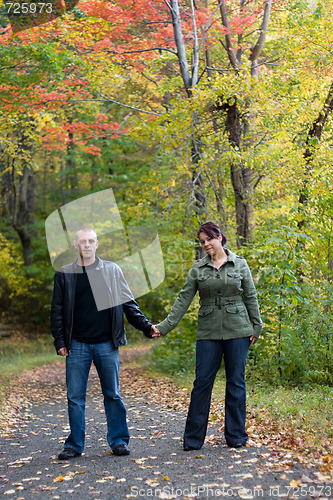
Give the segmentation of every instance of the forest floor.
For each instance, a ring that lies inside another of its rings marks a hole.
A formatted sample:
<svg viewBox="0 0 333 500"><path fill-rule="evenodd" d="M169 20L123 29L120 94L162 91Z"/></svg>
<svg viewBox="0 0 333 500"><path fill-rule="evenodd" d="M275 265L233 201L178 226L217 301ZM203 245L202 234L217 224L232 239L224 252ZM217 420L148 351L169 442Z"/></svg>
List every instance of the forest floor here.
<svg viewBox="0 0 333 500"><path fill-rule="evenodd" d="M254 417L248 421L249 436L248 447L237 450L226 447L223 435L223 422L218 419L211 421L204 447L200 451L183 452L182 439L189 399L189 390L174 385L171 379L147 375L143 369L133 361L145 351L143 347L121 349L121 393L127 408L131 438L130 443L131 455L123 457L114 457L106 442L106 425L101 392L96 371L92 369L89 379L86 414L86 447L83 455L67 462L56 459L69 432L67 413L65 378L65 365L63 360L31 370L25 371L11 387L4 406L0 423L0 493L13 500L44 499L90 499L161 498L165 499L232 498L252 499L257 498L325 499L333 497L333 484L331 470L332 458L328 453L316 460L294 449L286 449L276 436L256 428ZM217 413L221 402L212 400L212 414Z"/></svg>

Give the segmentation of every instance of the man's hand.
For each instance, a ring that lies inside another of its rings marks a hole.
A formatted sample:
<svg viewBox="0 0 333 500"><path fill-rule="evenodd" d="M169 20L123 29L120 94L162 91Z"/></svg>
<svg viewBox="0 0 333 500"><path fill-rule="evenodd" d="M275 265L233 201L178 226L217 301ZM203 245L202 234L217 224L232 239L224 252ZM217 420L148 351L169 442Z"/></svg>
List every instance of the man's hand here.
<svg viewBox="0 0 333 500"><path fill-rule="evenodd" d="M162 334L159 330L155 325L152 325L150 333L151 334L151 338L158 338L162 336Z"/></svg>
<svg viewBox="0 0 333 500"><path fill-rule="evenodd" d="M64 348L60 348L57 352L58 352L58 355L63 356L68 356L68 351L66 347L62 347Z"/></svg>

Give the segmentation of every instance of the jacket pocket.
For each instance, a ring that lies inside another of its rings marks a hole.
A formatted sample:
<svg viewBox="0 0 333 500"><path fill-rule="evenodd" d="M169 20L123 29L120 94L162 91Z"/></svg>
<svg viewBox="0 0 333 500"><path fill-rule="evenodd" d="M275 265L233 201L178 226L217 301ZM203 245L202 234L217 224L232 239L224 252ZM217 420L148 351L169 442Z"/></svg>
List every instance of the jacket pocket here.
<svg viewBox="0 0 333 500"><path fill-rule="evenodd" d="M243 275L239 273L229 271L226 276L227 278L227 285L230 291L230 295L236 295L236 291L237 292L242 290L242 281Z"/></svg>
<svg viewBox="0 0 333 500"><path fill-rule="evenodd" d="M235 329L245 328L247 329L250 327L252 330L253 326L249 318L248 312L246 308L245 304L242 303L238 304L230 305L225 308L227 313L225 318L228 328Z"/></svg>
<svg viewBox="0 0 333 500"><path fill-rule="evenodd" d="M213 310L213 306L201 306L198 313L199 317L204 317L211 313Z"/></svg>
<svg viewBox="0 0 333 500"><path fill-rule="evenodd" d="M230 282L234 283L236 281L240 281L242 278L243 277L242 274L233 272L227 272L227 278L228 282Z"/></svg>
<svg viewBox="0 0 333 500"><path fill-rule="evenodd" d="M236 305L232 305L234 306L227 306L226 309L227 312L233 314L239 314L243 309L244 308L240 308Z"/></svg>
<svg viewBox="0 0 333 500"><path fill-rule="evenodd" d="M208 281L210 277L209 275L202 275L198 277L198 289L201 290L204 288L208 287L209 285Z"/></svg>

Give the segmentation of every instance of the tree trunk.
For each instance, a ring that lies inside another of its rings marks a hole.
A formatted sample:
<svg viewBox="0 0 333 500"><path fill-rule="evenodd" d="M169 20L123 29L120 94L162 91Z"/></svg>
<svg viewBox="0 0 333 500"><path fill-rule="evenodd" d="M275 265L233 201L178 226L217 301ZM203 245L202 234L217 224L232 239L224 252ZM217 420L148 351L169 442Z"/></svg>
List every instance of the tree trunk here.
<svg viewBox="0 0 333 500"><path fill-rule="evenodd" d="M16 130L21 148L21 158L17 166L18 160L12 158L2 151L0 167L2 186L2 213L6 216L10 217L12 225L19 237L22 247L23 261L26 266L32 264L32 248L33 226L35 215L35 177L34 170L29 166L28 159L32 154L33 146L29 134L22 129ZM25 118L22 122L29 126L33 127L34 123Z"/></svg>
<svg viewBox="0 0 333 500"><path fill-rule="evenodd" d="M29 266L32 262L32 230L31 226L34 222L35 206L35 188L34 171L25 164L22 171L22 175L19 176L17 184L14 179L16 174L13 172L15 205L13 214L12 215L12 224L20 239L22 246L24 264Z"/></svg>
<svg viewBox="0 0 333 500"><path fill-rule="evenodd" d="M253 183L253 173L252 169L240 164L232 163L230 167L231 178L235 199L236 220L237 230L237 244L238 248L249 243L251 240L254 228ZM239 151L244 147L252 148L251 132L254 126L254 116L250 108L250 102L247 107L248 113L241 118L237 103L237 99L235 96L233 105L226 104L221 107L226 113L226 119L225 126L231 146ZM258 39L251 51L250 57L251 65L251 76L255 78L258 76L258 60L263 50L265 44L270 16L272 0L266 0L265 3L263 17ZM227 8L224 0L220 0L219 6L221 15L222 24L227 30L225 37L225 47L230 63L237 75L242 68L241 58L242 56L242 50L234 48L228 17ZM244 8L245 0L240 0L240 8Z"/></svg>
<svg viewBox="0 0 333 500"><path fill-rule="evenodd" d="M66 150L66 168L68 175L70 186L71 193L75 193L78 189L78 178L77 174L75 170L75 163L73 162L74 144L74 138L73 133L70 129L68 132L68 142ZM71 117L67 120L71 126L73 121Z"/></svg>
<svg viewBox="0 0 333 500"><path fill-rule="evenodd" d="M192 79L189 70L185 46L183 38L180 13L179 9L178 0L170 0L170 4L167 4L169 7L172 19L175 41L177 49L177 53L180 69L181 74L184 84L187 93L189 97L192 95L191 91L192 83Z"/></svg>
<svg viewBox="0 0 333 500"><path fill-rule="evenodd" d="M5 155L3 149L0 152L0 168L1 190L1 214L3 218L10 216L13 212L14 202L12 184L12 178L11 173L12 171L9 157Z"/></svg>
<svg viewBox="0 0 333 500"><path fill-rule="evenodd" d="M312 168L312 163L316 148L321 139L323 130L327 122L329 116L333 110L333 82L330 88L322 110L319 113L317 118L312 125L307 136L304 154L305 162L305 174L302 186L300 190L299 199L300 211L303 211L303 218L298 223L299 230L302 230L306 222L306 218L304 213L304 209L308 202L309 195L308 190Z"/></svg>
<svg viewBox="0 0 333 500"><path fill-rule="evenodd" d="M177 53L181 74L186 92L190 99L192 95L192 87L197 84L198 76L199 59L197 30L195 20L195 2L191 0L191 15L193 27L194 48L193 46L191 73L190 71L187 59L186 49L182 33L180 12L179 7L178 0L171 0L168 2L165 0L170 12L173 24L174 36L177 49ZM193 167L192 174L192 180L193 192L195 201L196 211L202 214L206 213L207 198L204 190L203 181L201 174L198 170L198 163L201 157L201 141L196 131L197 113L194 111L191 118L191 158Z"/></svg>
<svg viewBox="0 0 333 500"><path fill-rule="evenodd" d="M333 110L333 82L330 88L322 110L319 113L317 118L312 125L307 136L305 151L304 150L305 168L304 177L301 189L299 195L299 205L298 210L302 217L297 224L299 231L304 231L306 224L306 209L309 199L309 192L308 190L311 177L312 168L312 164L316 149L320 142L323 130L329 116ZM299 283L303 283L304 279L304 270L299 266L297 270L297 275ZM305 246L304 239L298 236L297 243L297 247L301 250L303 250ZM328 262L328 266L330 266L330 259Z"/></svg>
<svg viewBox="0 0 333 500"><path fill-rule="evenodd" d="M238 248L249 243L251 238L254 227L253 221L254 213L252 202L253 190L253 173L252 169L236 163L232 163L230 168L231 180L234 192L235 199L237 234L237 244ZM225 127L228 134L229 141L233 148L240 150L242 142L242 126L240 113L236 101L231 105L225 105L226 116Z"/></svg>

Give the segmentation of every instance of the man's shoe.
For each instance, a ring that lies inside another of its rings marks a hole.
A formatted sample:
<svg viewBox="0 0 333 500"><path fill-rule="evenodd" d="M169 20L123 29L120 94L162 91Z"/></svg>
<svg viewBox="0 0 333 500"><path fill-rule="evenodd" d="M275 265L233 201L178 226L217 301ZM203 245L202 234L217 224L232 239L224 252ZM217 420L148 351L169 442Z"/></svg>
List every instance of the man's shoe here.
<svg viewBox="0 0 333 500"><path fill-rule="evenodd" d="M190 446L185 446L184 444L183 449L185 451L191 451L200 449L201 448L197 448Z"/></svg>
<svg viewBox="0 0 333 500"><path fill-rule="evenodd" d="M129 455L130 453L130 451L127 445L125 444L119 444L112 449L113 454L117 456L122 456Z"/></svg>
<svg viewBox="0 0 333 500"><path fill-rule="evenodd" d="M66 448L58 455L58 459L61 460L66 460L74 458L81 455L82 454L78 452L71 448Z"/></svg>

